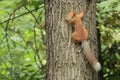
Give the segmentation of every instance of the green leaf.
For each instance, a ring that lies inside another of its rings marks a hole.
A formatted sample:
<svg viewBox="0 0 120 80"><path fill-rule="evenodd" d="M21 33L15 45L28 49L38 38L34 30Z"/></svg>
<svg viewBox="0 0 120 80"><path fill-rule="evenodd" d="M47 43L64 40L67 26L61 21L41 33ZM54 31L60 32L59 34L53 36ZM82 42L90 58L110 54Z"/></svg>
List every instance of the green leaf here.
<svg viewBox="0 0 120 80"><path fill-rule="evenodd" d="M116 58L119 60L120 60L120 55L117 53L115 53Z"/></svg>
<svg viewBox="0 0 120 80"><path fill-rule="evenodd" d="M116 6L114 10L118 11L119 13L120 11L120 2L119 5L117 7Z"/></svg>

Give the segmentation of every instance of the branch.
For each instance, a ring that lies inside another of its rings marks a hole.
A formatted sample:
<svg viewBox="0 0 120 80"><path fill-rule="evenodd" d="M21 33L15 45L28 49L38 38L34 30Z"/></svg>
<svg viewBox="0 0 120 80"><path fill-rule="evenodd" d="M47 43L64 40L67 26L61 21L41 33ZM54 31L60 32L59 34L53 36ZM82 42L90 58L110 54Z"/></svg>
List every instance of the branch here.
<svg viewBox="0 0 120 80"><path fill-rule="evenodd" d="M0 23L1 24L5 23L11 20L18 18L22 16L30 13L31 12L35 11L44 7L45 6L41 6L41 7L36 8L30 11L24 13L17 16L4 21Z"/></svg>
<svg viewBox="0 0 120 80"><path fill-rule="evenodd" d="M24 7L27 11L28 9L28 13L29 11L31 15L32 15L36 22L35 21L34 28L34 37L35 49L35 57L34 55L35 61L36 63L39 68L40 68L38 63L37 62L37 57L40 63L42 68L44 67L44 66L40 57L38 48L37 44L36 35L36 29L35 31L36 24L39 24L38 20L35 15L31 12L30 11L25 5ZM43 69L42 70L43 72Z"/></svg>

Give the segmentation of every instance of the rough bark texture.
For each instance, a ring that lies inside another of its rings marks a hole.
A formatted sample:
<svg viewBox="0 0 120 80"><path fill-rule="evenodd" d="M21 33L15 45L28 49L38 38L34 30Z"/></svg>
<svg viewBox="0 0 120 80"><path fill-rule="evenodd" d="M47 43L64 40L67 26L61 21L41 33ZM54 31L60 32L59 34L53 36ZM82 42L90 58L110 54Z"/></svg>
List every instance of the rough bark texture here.
<svg viewBox="0 0 120 80"><path fill-rule="evenodd" d="M65 19L67 15L67 9L76 10L77 13L85 9L86 11L82 21L84 25L87 29L89 33L89 40L92 51L95 54L97 54L98 48L97 38L96 23L96 19L95 14L96 10L95 5L96 0L45 0L45 5L46 17L45 15L46 22L45 20L47 39L47 67L46 76L46 80L98 80L98 74L95 72L86 59L82 51L81 45L79 44L74 44L71 39L72 28L65 20ZM86 2L86 1L90 1L91 2Z"/></svg>

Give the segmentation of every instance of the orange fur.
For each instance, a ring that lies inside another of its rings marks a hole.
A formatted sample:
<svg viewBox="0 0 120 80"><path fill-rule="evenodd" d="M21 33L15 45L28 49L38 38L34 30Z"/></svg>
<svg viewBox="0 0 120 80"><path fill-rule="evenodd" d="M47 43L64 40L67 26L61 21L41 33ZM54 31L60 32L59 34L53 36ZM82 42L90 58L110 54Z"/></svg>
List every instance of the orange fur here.
<svg viewBox="0 0 120 80"><path fill-rule="evenodd" d="M85 28L84 26L83 28L82 20L81 20L84 14L84 11L83 11L80 13L76 15L76 13L69 10L68 13L68 15L66 19L67 20L69 24L74 25L72 26L76 29L75 30L72 34L72 38L75 43L78 43L88 39L88 32Z"/></svg>
<svg viewBox="0 0 120 80"><path fill-rule="evenodd" d="M87 59L92 66L97 72L101 69L101 65L100 64L93 53L92 52L89 45L88 40L87 42L88 37L88 33L87 28L86 30L82 23L82 20L81 20L84 14L84 11L80 12L82 13L76 14L76 13L69 10L68 11L68 15L66 19L70 25L71 24L75 29L75 30L72 34L72 38L75 43L79 43L82 42L82 45L84 53Z"/></svg>

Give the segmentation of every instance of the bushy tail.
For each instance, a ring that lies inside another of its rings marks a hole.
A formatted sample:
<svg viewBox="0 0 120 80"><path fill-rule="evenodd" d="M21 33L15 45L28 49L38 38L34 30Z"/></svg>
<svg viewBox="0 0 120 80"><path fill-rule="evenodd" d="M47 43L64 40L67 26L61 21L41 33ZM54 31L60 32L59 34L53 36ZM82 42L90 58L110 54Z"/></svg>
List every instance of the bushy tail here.
<svg viewBox="0 0 120 80"><path fill-rule="evenodd" d="M83 50L86 57L88 61L96 71L97 72L101 70L101 65L98 61L95 56L91 51L88 41L86 40L87 41L83 41L82 44Z"/></svg>

